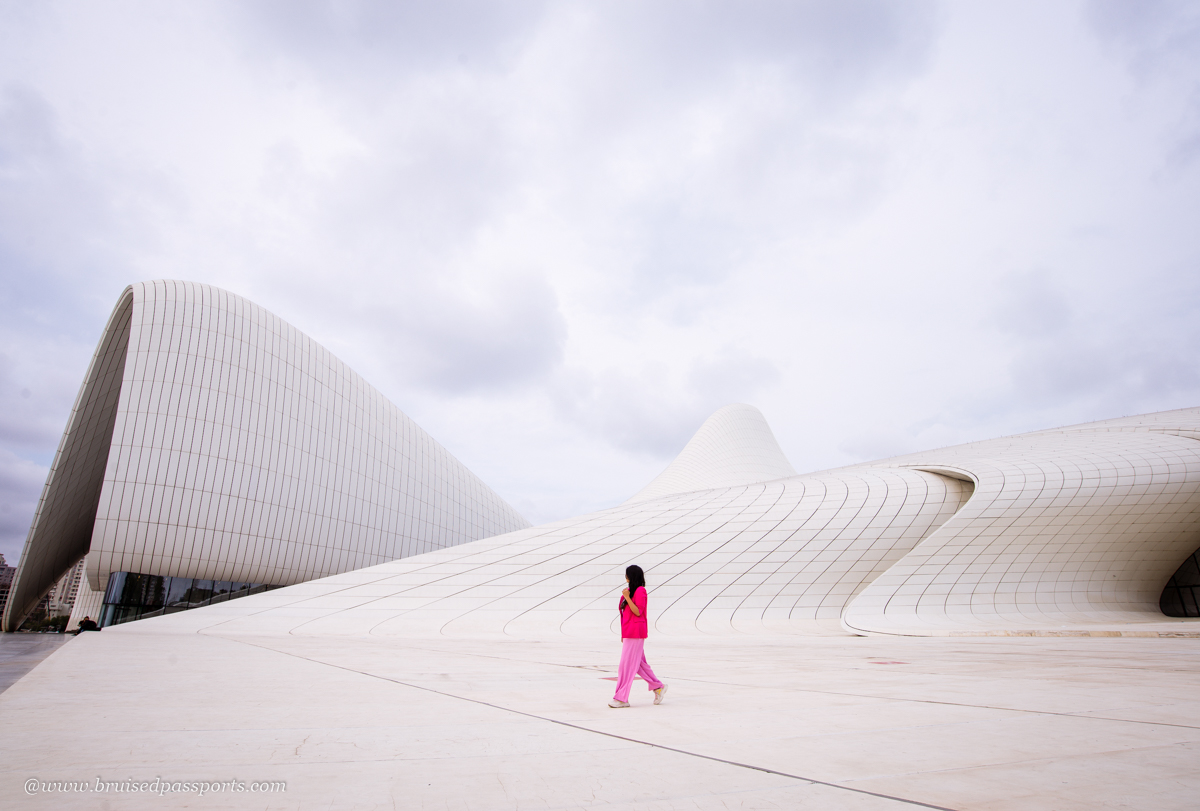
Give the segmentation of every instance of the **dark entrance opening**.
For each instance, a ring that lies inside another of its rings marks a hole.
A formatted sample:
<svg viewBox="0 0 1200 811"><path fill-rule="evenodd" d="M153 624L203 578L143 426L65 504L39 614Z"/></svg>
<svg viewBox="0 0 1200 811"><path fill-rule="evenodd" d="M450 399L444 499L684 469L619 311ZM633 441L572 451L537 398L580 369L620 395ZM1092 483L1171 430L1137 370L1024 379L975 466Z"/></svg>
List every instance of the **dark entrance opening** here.
<svg viewBox="0 0 1200 811"><path fill-rule="evenodd" d="M1160 598L1160 608L1165 615L1173 617L1200 617L1200 548L1185 560L1168 582Z"/></svg>

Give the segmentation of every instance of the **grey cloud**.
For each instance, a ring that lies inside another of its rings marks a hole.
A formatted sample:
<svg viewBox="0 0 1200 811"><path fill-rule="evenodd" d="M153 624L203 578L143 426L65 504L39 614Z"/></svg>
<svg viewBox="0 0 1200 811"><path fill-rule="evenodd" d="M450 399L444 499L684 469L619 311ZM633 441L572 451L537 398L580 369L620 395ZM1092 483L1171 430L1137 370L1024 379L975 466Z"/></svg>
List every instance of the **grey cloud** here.
<svg viewBox="0 0 1200 811"><path fill-rule="evenodd" d="M937 12L934 2L909 3L902 7L879 0L769 2L760 0L733 5L709 0L670 0L665 2L551 3L522 0L451 0L436 4L366 0L275 2L226 5L231 16L264 45L272 44L302 62L337 68L340 64L360 71L373 63L383 70L486 68L503 67L551 17L573 18L569 28L585 27L591 79L586 85L657 91L710 83L734 65L772 63L809 74L813 90L832 99L862 81L902 71L925 58Z"/></svg>
<svg viewBox="0 0 1200 811"><path fill-rule="evenodd" d="M1056 287L1046 271L1037 271L1009 276L1001 281L997 304L994 316L996 324L1005 332L1025 338L1038 338L1060 332L1068 327L1072 317L1071 309L1063 293Z"/></svg>
<svg viewBox="0 0 1200 811"><path fill-rule="evenodd" d="M0 95L0 163L6 174L36 171L45 167L47 161L62 158L64 151L59 141L54 111L41 95L27 87L8 85Z"/></svg>
<svg viewBox="0 0 1200 811"><path fill-rule="evenodd" d="M26 87L9 85L0 90L0 171L5 179L0 185L0 267L5 283L0 286L0 303L8 316L8 323L0 326L0 332L17 332L52 323L58 336L67 335L86 342L95 341L97 316L101 327L111 304L127 281L121 277L119 254L124 250L110 244L123 236L110 208L114 189L102 190L103 183L80 156L78 147L61 136L54 109L40 94Z"/></svg>
<svg viewBox="0 0 1200 811"><path fill-rule="evenodd" d="M939 29L939 16L932 4L898 6L886 3L765 3L666 2L609 4L594 14L591 36L580 43L586 67L578 73L579 101L566 121L577 131L581 151L597 151L605 159L572 166L574 185L617 200L621 217L609 226L628 263L614 272L630 281L616 293L622 307L643 307L688 285L715 285L739 274L772 244L819 230L827 223L860 213L879 193L888 159L880 143L864 137L856 106L866 98L883 99L916 76L929 57ZM655 175L656 183L630 189L627 174L641 170Z"/></svg>
<svg viewBox="0 0 1200 811"><path fill-rule="evenodd" d="M1069 344L1062 346L1045 345L1026 351L1012 366L1012 384L1025 402L1052 405L1083 398L1109 403L1116 413L1138 413L1144 403L1161 402L1176 394L1188 394L1200 388L1200 370L1197 365L1198 336L1192 334L1189 347L1172 348L1123 345L1119 342Z"/></svg>
<svg viewBox="0 0 1200 811"><path fill-rule="evenodd" d="M120 278L120 263L107 241L115 222L98 184L76 147L61 135L57 113L41 94L23 85L6 85L0 92L0 259L0 306L4 314L0 321L0 440L5 447L42 458L53 453L93 348L109 312L126 281Z"/></svg>
<svg viewBox="0 0 1200 811"><path fill-rule="evenodd" d="M22 454L47 459L53 453L97 338L120 291L129 280L122 255L131 245L115 246L128 235L112 211L111 199L119 194L105 183L82 156L80 147L62 136L57 113L41 94L27 87L8 85L0 93L0 215L0 305L4 313L0 329L0 441Z"/></svg>
<svg viewBox="0 0 1200 811"><path fill-rule="evenodd" d="M677 300L685 287L718 285L736 277L779 242L818 232L833 222L858 217L880 194L888 158L879 147L824 130L797 111L789 111L779 120L751 122L746 142L731 143L705 159L680 160L678 181L643 192L641 197L627 200L619 228L633 281L628 293L629 305L655 304L666 294Z"/></svg>
<svg viewBox="0 0 1200 811"><path fill-rule="evenodd" d="M598 432L614 447L633 452L668 459L679 453L693 433L700 427L707 415L702 415L702 411L693 407L680 408L663 397L649 397L643 392L638 401L606 395L604 406L607 412L597 423Z"/></svg>
<svg viewBox="0 0 1200 811"><path fill-rule="evenodd" d="M0 448L0 551L10 566L17 565L47 473L48 468L21 458Z"/></svg>
<svg viewBox="0 0 1200 811"><path fill-rule="evenodd" d="M993 313L993 324L1005 334L1012 352L1007 368L998 368L993 388L951 410L953 420L968 424L1011 412L1018 404L1026 414L1023 422L1010 428L1014 431L1140 412L1193 405L1191 399L1200 388L1200 326L1193 317L1200 304L1200 283L1184 269L1170 269L1140 277L1140 283L1099 302L1079 290L1069 297L1047 272L1009 276L1002 281L1000 300Z"/></svg>
<svg viewBox="0 0 1200 811"><path fill-rule="evenodd" d="M389 253L399 267L411 260L412 255L447 257L486 222L498 215L513 189L517 168L509 136L489 110L451 104L430 104L421 126L383 137L368 160L358 164L341 177L326 206L333 226L348 236L355 236L365 244L386 244L389 251L404 250L404 254Z"/></svg>
<svg viewBox="0 0 1200 811"><path fill-rule="evenodd" d="M545 383L561 363L568 332L554 288L541 275L482 270L465 274L449 268L438 274L427 264L415 270L362 277L352 287L324 281L326 273L307 273L302 285L256 297L256 302L276 312L332 350L401 406L422 393L452 398L484 393L495 394L522 390ZM314 297L335 295L330 307L311 308Z"/></svg>
<svg viewBox="0 0 1200 811"><path fill-rule="evenodd" d="M724 279L744 259L745 249L741 244L744 234L730 223L703 211L689 211L677 200L651 200L651 209L643 216L631 216L643 234L633 269L646 280L644 287L653 287L660 291L674 289L680 284L711 284Z"/></svg>
<svg viewBox="0 0 1200 811"><path fill-rule="evenodd" d="M1200 156L1200 6L1189 0L1141 0L1134 2L1119 0L1088 0L1085 16L1099 39L1122 59L1143 89L1152 83L1181 82L1188 88L1189 96L1165 161L1168 171L1175 172L1185 168Z"/></svg>
<svg viewBox="0 0 1200 811"><path fill-rule="evenodd" d="M718 408L733 402L754 402L755 397L779 380L779 370L767 359L728 349L721 353L695 361L680 378L664 365L648 363L635 372L613 369L598 373L576 370L568 374L556 394L560 413L614 447L648 456L669 459L678 453L704 421Z"/></svg>
<svg viewBox="0 0 1200 811"><path fill-rule="evenodd" d="M1085 16L1096 33L1105 41L1123 48L1134 67L1140 70L1152 70L1162 65L1163 61L1178 57L1195 60L1200 42L1200 10L1191 0L1139 0L1133 3L1122 0L1089 0L1085 7Z"/></svg>
<svg viewBox="0 0 1200 811"><path fill-rule="evenodd" d="M1107 347L1080 345L1073 341L1062 346L1040 344L1025 351L1013 365L1011 372L1013 385L1024 398L1047 403L1067 398L1094 395L1108 386L1128 381L1122 380L1120 359L1112 355Z"/></svg>
<svg viewBox="0 0 1200 811"><path fill-rule="evenodd" d="M687 377L688 387L702 404L702 408L713 410L727 404L751 398L761 389L779 381L780 375L778 368L766 358L751 356L730 349L717 355L700 359L694 363Z"/></svg>
<svg viewBox="0 0 1200 811"><path fill-rule="evenodd" d="M678 433L678 405L657 396L659 386L667 375L666 370L660 367L643 368L636 371L610 369L601 371L577 368L565 369L552 391L559 416L568 422L576 424L589 433L605 435L607 441L618 447L657 454L667 453L674 444L674 438L663 439L664 434L669 436Z"/></svg>
<svg viewBox="0 0 1200 811"><path fill-rule="evenodd" d="M70 372L56 373L52 377L28 366L22 366L12 357L0 352L0 443L9 448L18 448L27 453L47 452L55 447L64 427L70 405L71 387L67 377Z"/></svg>
<svg viewBox="0 0 1200 811"><path fill-rule="evenodd" d="M552 288L539 277L521 277L487 281L484 289L441 298L431 295L388 314L382 313L374 316L381 325L392 319L401 319L393 327L390 355L402 379L448 394L513 388L543 380L561 361L568 330Z"/></svg>
<svg viewBox="0 0 1200 811"><path fill-rule="evenodd" d="M902 72L924 59L937 7L928 2L901 6L875 0L852 0L848 2L771 2L767 0L734 4L705 0L677 0L657 3L622 2L609 4L604 22L607 36L622 55L634 55L633 64L647 69L640 78L655 91L695 84L709 85L737 64L776 64L809 77L808 92L835 99L883 72Z"/></svg>
<svg viewBox="0 0 1200 811"><path fill-rule="evenodd" d="M248 28L263 42L272 42L303 62L315 64L335 73L375 69L418 68L454 68L462 65L494 67L515 54L517 47L542 15L545 3L520 0L448 0L436 3L377 0L343 0L339 3L320 0L270 0L251 4L234 3L227 6L232 13L241 15Z"/></svg>
<svg viewBox="0 0 1200 811"><path fill-rule="evenodd" d="M859 433L840 443L837 449L857 461L873 461L925 449L910 432L898 431L889 431L883 428Z"/></svg>
<svg viewBox="0 0 1200 811"><path fill-rule="evenodd" d="M610 234L617 255L612 294L626 307L645 306L679 285L718 283L735 273L777 233L797 233L855 206L878 189L882 161L875 147L822 124L829 108L849 107L860 93L908 81L929 56L938 28L937 6L857 0L843 3L810 2L730 4L707 2L573 4L501 3L401 4L373 2L234 5L233 16L268 58L276 48L304 73L310 68L352 120L363 120L361 105L380 108L391 129L375 131L375 120L358 134L368 149L321 192L320 208L332 239L354 247L355 259L382 267L404 267L406 276L434 272L448 244L461 243L539 184L567 200L564 215L578 222L595 218L594 205L606 210L595 227ZM760 82L785 110L753 110L720 126L733 130L708 157L687 157L689 145L669 143L693 106L753 97ZM632 161L674 179L632 192L620 188L618 163ZM525 57L540 74L536 94L507 95L535 80L501 58L530 44L541 38ZM463 71L504 74L503 81L464 77ZM457 58L467 50L486 55L464 66ZM536 138L519 121L539 121ZM743 70L766 71L746 83ZM370 245L378 246L376 257L360 255Z"/></svg>

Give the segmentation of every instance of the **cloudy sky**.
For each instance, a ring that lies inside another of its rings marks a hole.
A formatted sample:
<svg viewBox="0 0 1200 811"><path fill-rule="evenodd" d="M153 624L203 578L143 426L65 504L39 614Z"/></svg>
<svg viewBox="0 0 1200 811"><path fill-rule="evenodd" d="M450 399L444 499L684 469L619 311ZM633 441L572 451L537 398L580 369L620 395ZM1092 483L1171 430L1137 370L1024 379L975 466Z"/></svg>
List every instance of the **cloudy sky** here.
<svg viewBox="0 0 1200 811"><path fill-rule="evenodd" d="M128 282L166 277L212 283L252 299L327 345L536 523L614 505L659 473L711 411L733 401L760 407L798 471L816 470L920 449L1108 417L1200 405L1200 5L1152 0L1089 2L535 2L8 2L0 5L0 552L15 564L67 414L108 314Z"/></svg>

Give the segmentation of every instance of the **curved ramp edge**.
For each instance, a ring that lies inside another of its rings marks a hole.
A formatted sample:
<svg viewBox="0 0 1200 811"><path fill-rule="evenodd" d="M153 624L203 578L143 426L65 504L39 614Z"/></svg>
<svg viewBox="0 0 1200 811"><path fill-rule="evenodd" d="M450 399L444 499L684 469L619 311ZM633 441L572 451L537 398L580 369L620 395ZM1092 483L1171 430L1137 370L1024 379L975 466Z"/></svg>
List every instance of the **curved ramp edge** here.
<svg viewBox="0 0 1200 811"><path fill-rule="evenodd" d="M1066 633L1134 625L1177 627L1189 621L1166 618L1157 606L1163 587L1180 562L1200 544L1200 448L1193 439L1169 431L1140 429L1129 422L1117 428L1045 432L904 457L910 465L923 455L927 464L967 471L978 481L974 498L957 514L873 582L847 606L842 625L853 632L910 635L940 635L964 633Z"/></svg>

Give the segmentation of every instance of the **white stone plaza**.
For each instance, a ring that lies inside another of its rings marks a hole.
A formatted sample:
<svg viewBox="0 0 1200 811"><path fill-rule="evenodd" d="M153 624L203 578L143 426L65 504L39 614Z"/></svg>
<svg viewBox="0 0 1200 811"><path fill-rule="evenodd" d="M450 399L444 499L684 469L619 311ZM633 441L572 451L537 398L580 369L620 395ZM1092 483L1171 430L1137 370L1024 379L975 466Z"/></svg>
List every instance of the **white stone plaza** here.
<svg viewBox="0 0 1200 811"><path fill-rule="evenodd" d="M1 785L13 808L486 809L904 809L1189 809L1200 791L1200 704L1196 691L1200 649L1195 639L1067 638L956 638L717 636L690 638L652 635L646 650L671 692L659 707L636 684L629 710L608 709L620 646L615 639L496 640L315 637L155 631L170 619L145 621L78 637L0 697L5 733ZM88 793L24 796L25 780L102 780L285 781L285 793L144 796Z"/></svg>

